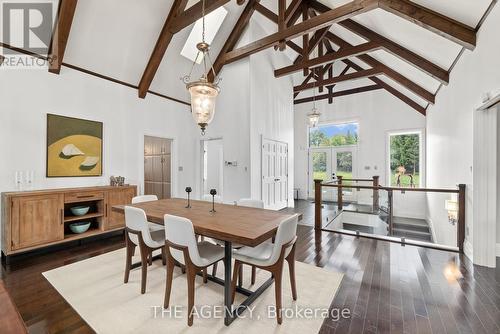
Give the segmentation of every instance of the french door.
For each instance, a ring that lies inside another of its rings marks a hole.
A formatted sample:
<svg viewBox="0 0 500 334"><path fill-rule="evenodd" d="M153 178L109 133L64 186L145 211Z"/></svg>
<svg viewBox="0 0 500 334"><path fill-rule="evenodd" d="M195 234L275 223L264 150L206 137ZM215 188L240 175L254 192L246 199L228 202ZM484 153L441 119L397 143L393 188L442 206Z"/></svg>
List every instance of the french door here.
<svg viewBox="0 0 500 334"><path fill-rule="evenodd" d="M356 172L356 158L357 146L346 146L343 147L311 148L309 152L309 197L314 198L314 179L320 179L324 182L330 182L338 176L348 179L355 178ZM323 187L323 200L330 201L335 201L337 197L337 188L331 188ZM351 201L355 200L356 191L348 187L343 190L343 199L347 201Z"/></svg>

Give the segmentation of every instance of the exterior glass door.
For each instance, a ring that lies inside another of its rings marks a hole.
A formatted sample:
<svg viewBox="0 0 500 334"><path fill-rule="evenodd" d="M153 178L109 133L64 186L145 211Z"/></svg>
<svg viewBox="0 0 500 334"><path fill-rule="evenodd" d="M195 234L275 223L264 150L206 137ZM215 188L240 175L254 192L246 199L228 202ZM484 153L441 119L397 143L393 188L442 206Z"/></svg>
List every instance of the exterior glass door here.
<svg viewBox="0 0 500 334"><path fill-rule="evenodd" d="M356 162L356 147L354 146L345 147L315 148L310 149L309 160L309 197L314 198L314 179L320 179L324 182L328 182L331 181L338 176L341 176L345 179L349 179L354 178ZM335 201L337 196L337 188L324 188L323 199L327 201ZM355 192L351 189L344 189L343 192L344 199L348 201L354 200ZM349 182L345 182L345 184L349 184Z"/></svg>

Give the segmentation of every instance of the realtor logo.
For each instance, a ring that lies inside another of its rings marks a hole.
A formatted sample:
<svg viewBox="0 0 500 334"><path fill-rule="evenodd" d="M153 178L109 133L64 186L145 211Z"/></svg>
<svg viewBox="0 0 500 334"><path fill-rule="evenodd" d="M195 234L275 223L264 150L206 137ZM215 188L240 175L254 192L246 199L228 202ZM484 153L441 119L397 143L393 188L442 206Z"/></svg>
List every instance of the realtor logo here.
<svg viewBox="0 0 500 334"><path fill-rule="evenodd" d="M47 54L51 40L51 36L53 24L53 14L52 3L48 2L8 2L2 4L2 14L3 42L11 46L38 54ZM4 47L4 53L16 53Z"/></svg>

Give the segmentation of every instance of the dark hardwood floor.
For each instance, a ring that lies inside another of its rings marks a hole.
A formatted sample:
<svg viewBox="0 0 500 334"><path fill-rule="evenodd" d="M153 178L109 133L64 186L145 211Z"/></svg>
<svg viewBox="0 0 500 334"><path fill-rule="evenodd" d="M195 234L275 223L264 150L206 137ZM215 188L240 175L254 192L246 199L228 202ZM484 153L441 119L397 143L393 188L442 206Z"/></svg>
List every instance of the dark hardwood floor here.
<svg viewBox="0 0 500 334"><path fill-rule="evenodd" d="M500 333L500 270L474 266L462 255L447 252L397 244L324 232L317 233L309 226L298 226L297 260L344 273L345 277L331 307L339 309L349 308L353 317L336 321L326 319L320 333ZM87 333L92 331L86 324L40 274L44 271L117 249L124 246L122 235L107 239L94 241L62 250L17 260L10 264L2 266L0 274L30 333ZM308 214L304 212L304 219L309 219ZM458 274L463 277L455 279Z"/></svg>

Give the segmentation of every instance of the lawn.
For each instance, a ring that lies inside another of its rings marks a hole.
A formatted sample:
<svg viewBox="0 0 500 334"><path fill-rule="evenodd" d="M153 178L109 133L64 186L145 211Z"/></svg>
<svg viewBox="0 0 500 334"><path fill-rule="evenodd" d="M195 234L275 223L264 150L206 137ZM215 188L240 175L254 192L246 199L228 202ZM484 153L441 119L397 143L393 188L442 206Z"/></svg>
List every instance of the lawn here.
<svg viewBox="0 0 500 334"><path fill-rule="evenodd" d="M404 187L409 187L410 185L410 180L409 176L405 176L407 175L401 177L401 186ZM391 173L391 182L390 186L395 187L397 186L397 178L396 173L397 172L393 171ZM413 176L413 179L415 187L419 187L420 183L420 176L418 173Z"/></svg>

